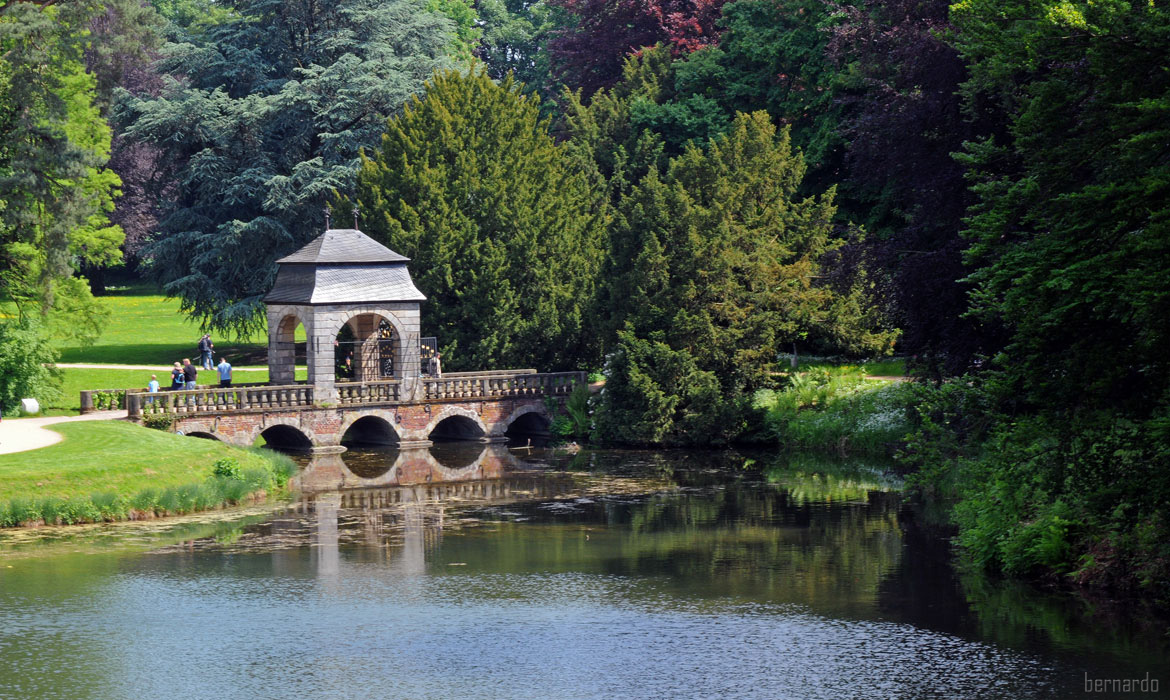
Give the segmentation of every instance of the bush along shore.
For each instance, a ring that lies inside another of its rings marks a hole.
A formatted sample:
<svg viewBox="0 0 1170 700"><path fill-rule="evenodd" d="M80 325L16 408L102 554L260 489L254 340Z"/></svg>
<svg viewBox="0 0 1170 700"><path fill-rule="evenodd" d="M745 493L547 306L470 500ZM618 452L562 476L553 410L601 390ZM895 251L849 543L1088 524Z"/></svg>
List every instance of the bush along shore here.
<svg viewBox="0 0 1170 700"><path fill-rule="evenodd" d="M823 366L772 375L772 387L727 399L704 415L685 386L639 394L637 410L625 412L626 422L595 420L591 438L600 443L700 445L731 442L777 445L784 449L812 450L841 455L894 457L897 470L905 477L907 492L927 521L954 534L960 559L974 569L1045 583L1085 587L1120 595L1170 602L1170 443L1165 414L1143 420L1116 408L1075 411L1031 406L1020 401L1012 385L990 372L939 382L896 382L867 379L868 369L847 365ZM578 404L554 425L554 434L578 434ZM589 404L604 413L612 386L608 384ZM703 429L719 423L722 432Z"/></svg>
<svg viewBox="0 0 1170 700"><path fill-rule="evenodd" d="M261 448L239 449L208 440L188 438L116 422L97 422L58 426L66 441L43 449L0 457L0 527L59 525L137 520L186 514L262 500L285 493L289 481L298 467L286 456Z"/></svg>

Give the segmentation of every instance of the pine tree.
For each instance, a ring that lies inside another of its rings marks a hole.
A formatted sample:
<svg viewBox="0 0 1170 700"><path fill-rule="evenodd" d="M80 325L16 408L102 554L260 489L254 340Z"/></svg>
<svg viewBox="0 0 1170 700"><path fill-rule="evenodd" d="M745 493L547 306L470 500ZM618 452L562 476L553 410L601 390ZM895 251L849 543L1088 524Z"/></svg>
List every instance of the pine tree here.
<svg viewBox="0 0 1170 700"><path fill-rule="evenodd" d="M540 118L538 99L524 95L510 76L496 85L481 66L466 73L443 71L429 82L424 94L407 105L402 115L390 121L380 148L364 155L355 197L369 217L365 229L393 249L412 258L413 278L430 300L424 307L423 328L438 335L447 367L480 369L512 364L556 370L587 363L596 351L586 318L600 254L602 199L565 149L550 138L547 121Z"/></svg>

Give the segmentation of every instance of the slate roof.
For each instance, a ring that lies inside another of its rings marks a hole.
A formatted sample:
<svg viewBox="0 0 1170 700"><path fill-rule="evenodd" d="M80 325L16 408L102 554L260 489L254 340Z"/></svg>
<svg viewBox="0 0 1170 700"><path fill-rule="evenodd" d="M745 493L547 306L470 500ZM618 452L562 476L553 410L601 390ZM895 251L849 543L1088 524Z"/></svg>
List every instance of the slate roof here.
<svg viewBox="0 0 1170 700"><path fill-rule="evenodd" d="M273 288L265 297L265 303L304 304L327 304L406 301L423 301L427 298L414 286L406 265L408 259L383 246L359 231L352 229L333 229L326 232L293 254L277 261L279 268Z"/></svg>
<svg viewBox="0 0 1170 700"><path fill-rule="evenodd" d="M408 262L409 259L393 251L356 229L330 229L294 253L278 260L278 264L293 263L323 264L328 263L367 263L390 262Z"/></svg>

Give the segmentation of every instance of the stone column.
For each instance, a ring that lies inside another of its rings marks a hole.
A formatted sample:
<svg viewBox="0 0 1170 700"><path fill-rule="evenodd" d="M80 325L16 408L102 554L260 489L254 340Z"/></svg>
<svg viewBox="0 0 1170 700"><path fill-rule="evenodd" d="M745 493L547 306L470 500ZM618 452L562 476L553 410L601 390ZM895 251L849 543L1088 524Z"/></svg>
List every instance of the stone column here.
<svg viewBox="0 0 1170 700"><path fill-rule="evenodd" d="M288 306L268 307L268 350L269 384L284 385L295 383L295 323L292 329L288 329L283 326L283 321L293 311Z"/></svg>
<svg viewBox="0 0 1170 700"><path fill-rule="evenodd" d="M334 343L341 324L339 313L315 311L311 325L306 329L308 337L307 348L308 382L315 387L315 402L334 404L338 402L338 394L335 384L334 359Z"/></svg>

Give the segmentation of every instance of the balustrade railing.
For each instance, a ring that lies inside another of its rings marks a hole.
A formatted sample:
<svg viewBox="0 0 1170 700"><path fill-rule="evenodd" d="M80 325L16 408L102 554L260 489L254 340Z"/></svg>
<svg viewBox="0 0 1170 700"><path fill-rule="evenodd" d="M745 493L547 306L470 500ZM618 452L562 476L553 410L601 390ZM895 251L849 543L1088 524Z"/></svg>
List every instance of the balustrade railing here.
<svg viewBox="0 0 1170 700"><path fill-rule="evenodd" d="M378 403L400 403L400 390L401 382L397 380L355 383L336 383L339 397L339 403L343 405L354 405Z"/></svg>
<svg viewBox="0 0 1170 700"><path fill-rule="evenodd" d="M131 418L157 414L227 413L239 411L310 407L314 405L314 391L311 385L259 385L145 393L131 393L127 395L127 410Z"/></svg>
<svg viewBox="0 0 1170 700"><path fill-rule="evenodd" d="M585 372L563 372L542 374L482 373L472 376L457 376L445 375L440 378L423 378L424 400L440 400L526 396L557 396L570 394L576 385L586 381Z"/></svg>
<svg viewBox="0 0 1170 700"><path fill-rule="evenodd" d="M191 414L210 413L219 414L263 410L293 409L314 406L317 397L311 384L289 385L244 385L225 388L216 387L152 393L132 390L125 392L125 404L130 418L161 414ZM572 392L575 386L586 382L585 372L539 373L520 371L463 373L435 378L422 378L421 401L439 401L517 397L566 396ZM404 395L401 380L341 383L335 384L338 405L394 404L421 400Z"/></svg>

